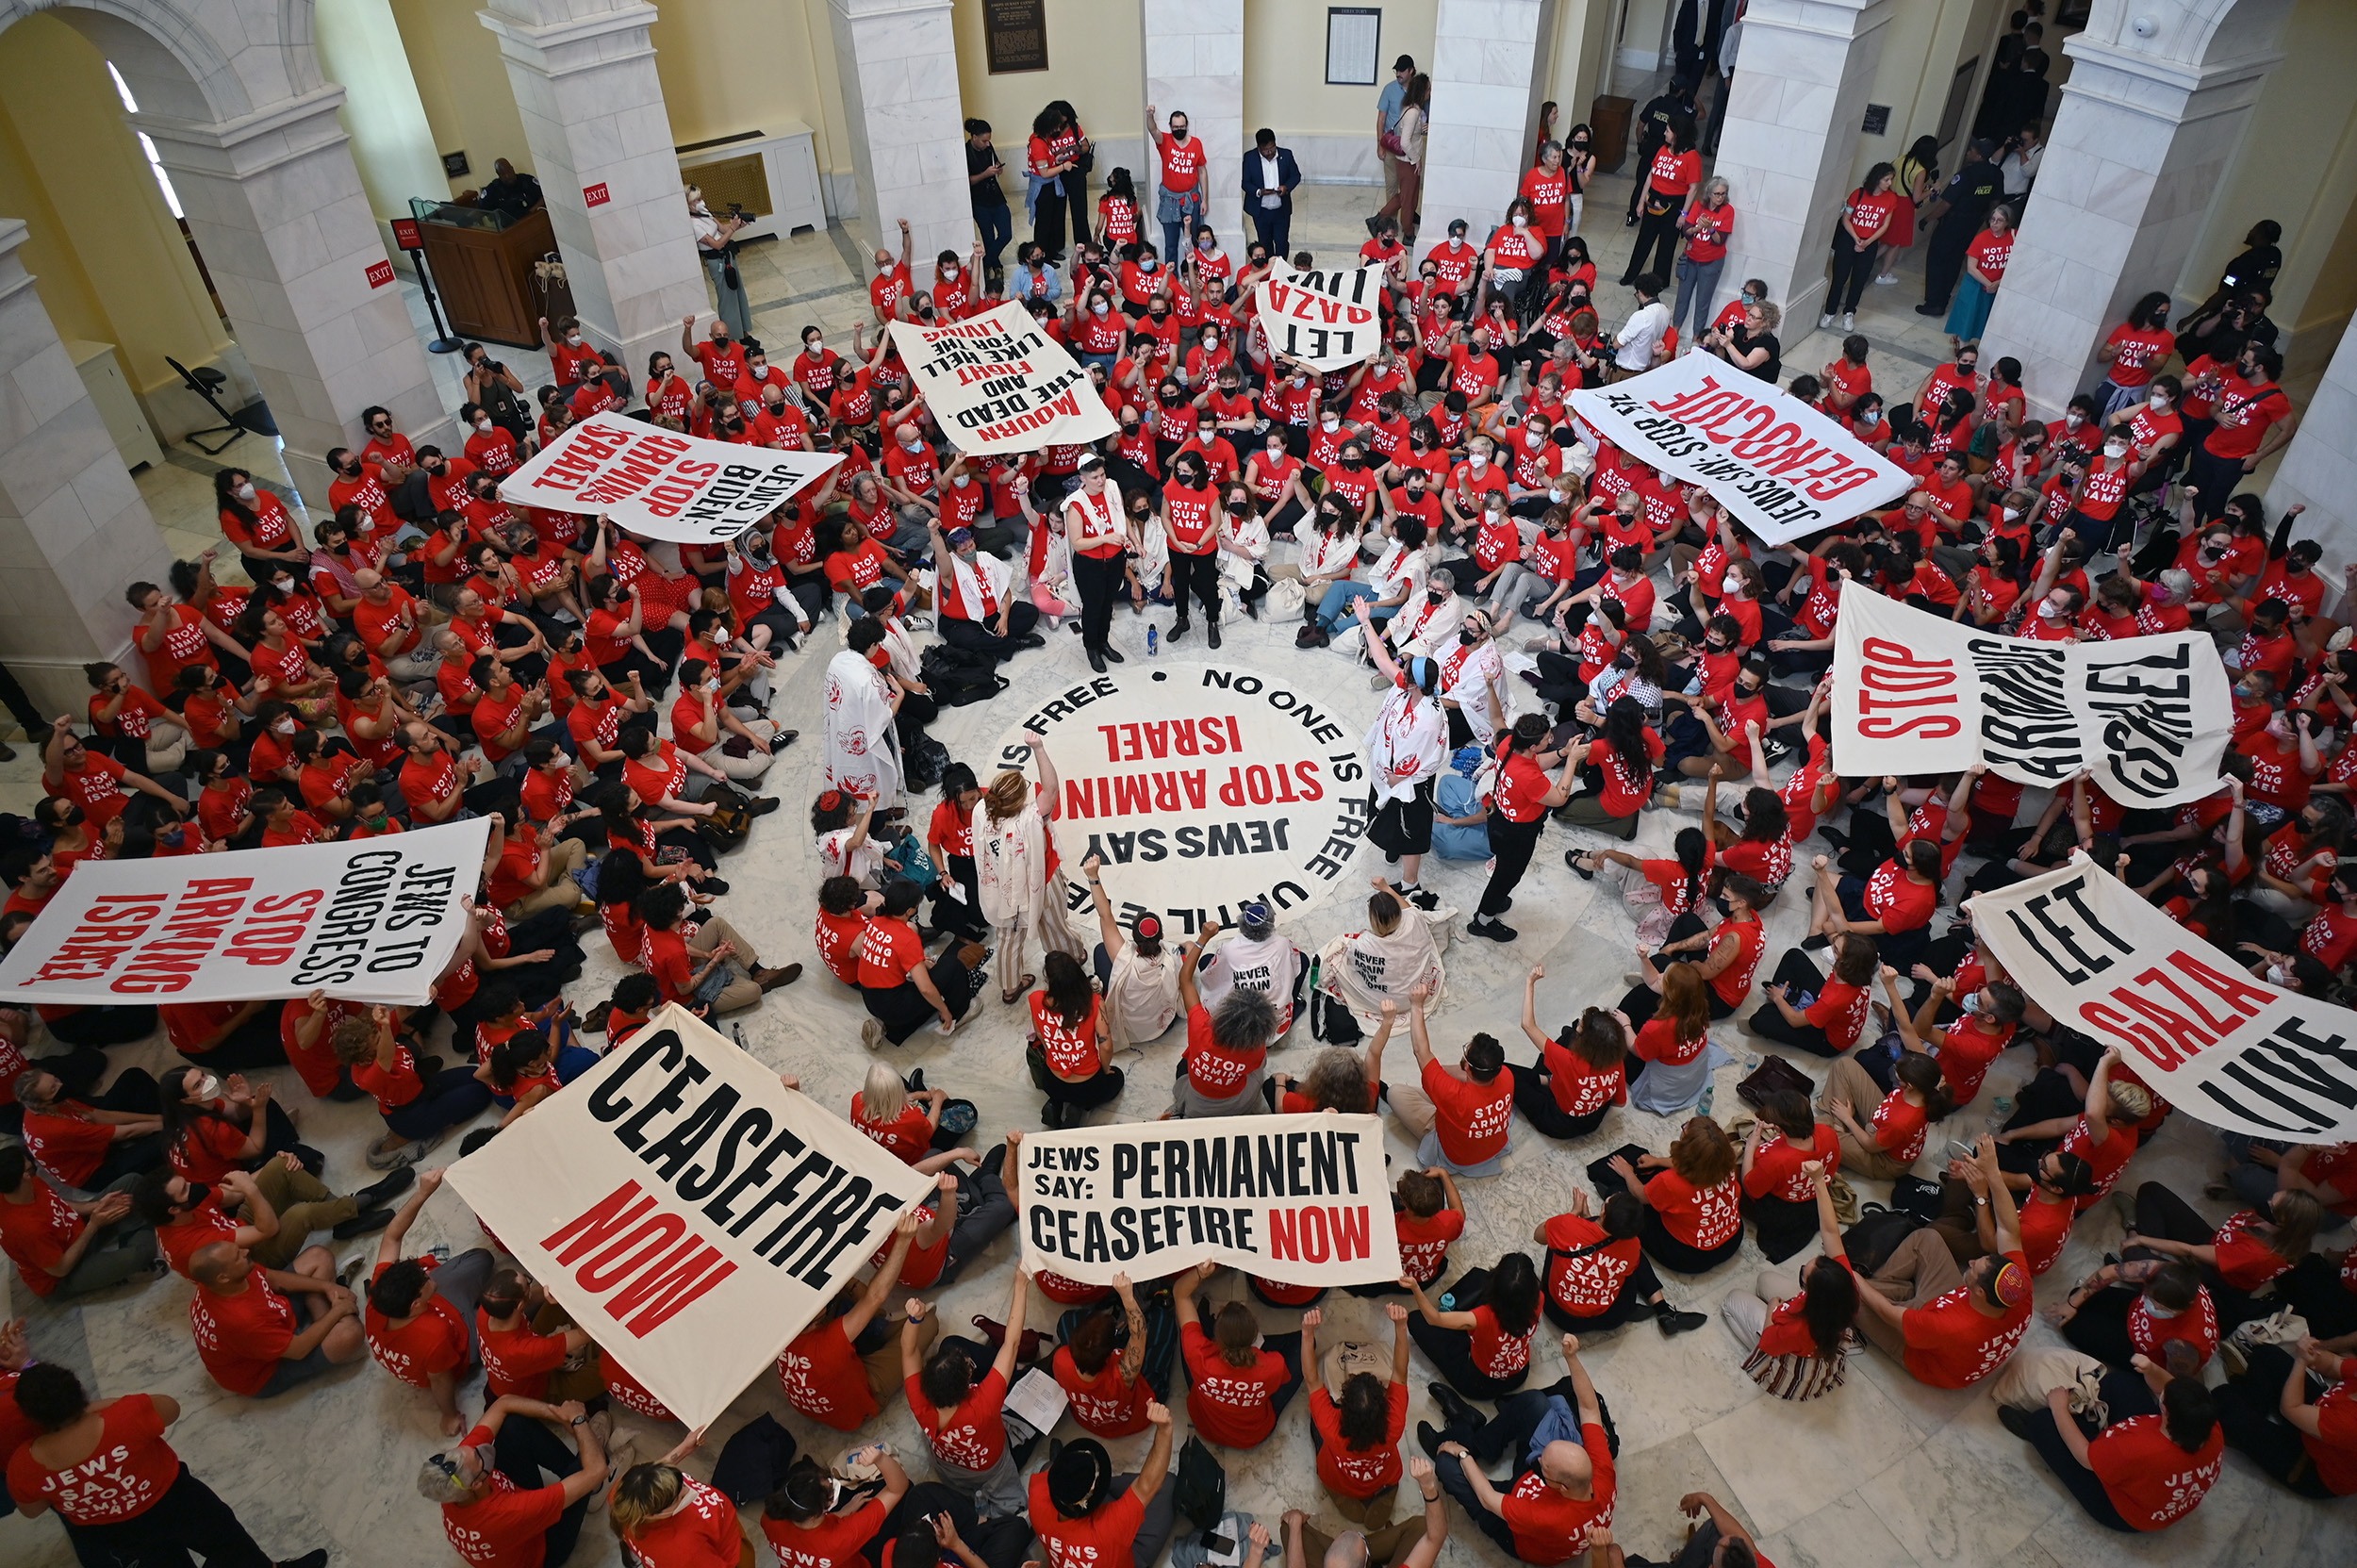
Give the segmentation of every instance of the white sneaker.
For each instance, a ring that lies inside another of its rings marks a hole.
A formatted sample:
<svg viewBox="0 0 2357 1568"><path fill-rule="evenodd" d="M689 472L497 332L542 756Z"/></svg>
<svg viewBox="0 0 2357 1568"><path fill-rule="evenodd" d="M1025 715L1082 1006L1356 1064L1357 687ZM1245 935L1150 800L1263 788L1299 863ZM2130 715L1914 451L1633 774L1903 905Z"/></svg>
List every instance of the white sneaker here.
<svg viewBox="0 0 2357 1568"><path fill-rule="evenodd" d="M1879 286L1888 286L1895 285L1898 280L1894 273L1886 272L1876 277L1874 281Z"/></svg>
<svg viewBox="0 0 2357 1568"><path fill-rule="evenodd" d="M1854 312L1844 312L1842 319L1842 327L1845 332L1855 331L1855 317Z"/></svg>
<svg viewBox="0 0 2357 1568"><path fill-rule="evenodd" d="M1821 315L1819 325L1821 330L1833 328L1837 318L1834 312L1827 312Z"/></svg>

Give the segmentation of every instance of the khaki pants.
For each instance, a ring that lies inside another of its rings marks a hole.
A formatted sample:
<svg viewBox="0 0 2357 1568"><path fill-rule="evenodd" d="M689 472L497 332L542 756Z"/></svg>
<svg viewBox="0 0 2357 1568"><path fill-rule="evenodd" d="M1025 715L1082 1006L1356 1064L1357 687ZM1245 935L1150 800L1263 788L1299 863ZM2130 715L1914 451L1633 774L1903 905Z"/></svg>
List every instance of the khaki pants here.
<svg viewBox="0 0 2357 1568"><path fill-rule="evenodd" d="M1399 164L1393 155L1381 151L1378 142L1378 160L1382 167L1387 201L1397 194L1399 188Z"/></svg>
<svg viewBox="0 0 2357 1568"><path fill-rule="evenodd" d="M700 959L723 942L736 949L731 961L732 978L714 1003L713 1012L715 1015L757 1006L763 994L758 982L750 978L750 971L764 966L752 945L723 917L715 915L701 924L688 941L688 949Z"/></svg>
<svg viewBox="0 0 2357 1568"><path fill-rule="evenodd" d="M772 764L773 754L766 749L779 728L773 721L766 718L746 719L746 726L759 743L750 756L740 758L728 754L725 744L728 735L724 731L721 742L698 754L701 760L720 770L732 781L749 782L757 781L766 775Z"/></svg>
<svg viewBox="0 0 2357 1568"><path fill-rule="evenodd" d="M1963 1275L1947 1245L1936 1231L1926 1227L1908 1235L1874 1275L1860 1283L1874 1290L1891 1303L1902 1308L1930 1302L1962 1282ZM1859 1311L1854 1326L1871 1343L1894 1360L1903 1361L1906 1347L1900 1328L1868 1310Z"/></svg>
<svg viewBox="0 0 2357 1568"><path fill-rule="evenodd" d="M1393 1114L1416 1140L1420 1140L1432 1131L1436 1117L1436 1107L1428 1095L1418 1085L1394 1085L1389 1087L1386 1100Z"/></svg>
<svg viewBox="0 0 2357 1568"><path fill-rule="evenodd" d="M1421 1510L1396 1523L1388 1523L1398 1490L1395 1484L1363 1505L1327 1492L1327 1495L1343 1516L1366 1537L1368 1568L1398 1568L1425 1535L1425 1519ZM1333 1543L1332 1538L1314 1526L1305 1523L1302 1527L1305 1562L1322 1562Z"/></svg>
<svg viewBox="0 0 2357 1568"><path fill-rule="evenodd" d="M903 1388L909 1370L901 1357L901 1318L884 1319L888 1331L884 1346L862 1358L871 1395L881 1407L887 1407ZM938 1313L930 1312L917 1323L917 1351L920 1362L938 1336Z"/></svg>
<svg viewBox="0 0 2357 1568"><path fill-rule="evenodd" d="M560 839L547 850L547 858L550 879L546 886L506 907L505 913L511 920L521 920L552 908L570 909L585 898L571 875L585 863L586 851L581 840L574 838Z"/></svg>
<svg viewBox="0 0 2357 1568"><path fill-rule="evenodd" d="M306 1245L311 1231L328 1230L358 1213L357 1202L351 1196L336 1197L322 1182L303 1169L288 1170L284 1159L272 1156L254 1174L256 1188L279 1219L279 1233L249 1248L255 1262L267 1268L285 1270Z"/></svg>
<svg viewBox="0 0 2357 1568"><path fill-rule="evenodd" d="M1871 1114L1886 1096L1864 1067L1846 1054L1831 1061L1823 1093L1820 1097L1821 1107L1838 1095L1849 1102L1852 1117L1862 1126L1871 1127ZM1912 1169L1912 1162L1900 1163L1871 1142L1862 1141L1844 1129L1839 1134L1842 1152L1842 1170L1849 1175L1887 1181Z"/></svg>

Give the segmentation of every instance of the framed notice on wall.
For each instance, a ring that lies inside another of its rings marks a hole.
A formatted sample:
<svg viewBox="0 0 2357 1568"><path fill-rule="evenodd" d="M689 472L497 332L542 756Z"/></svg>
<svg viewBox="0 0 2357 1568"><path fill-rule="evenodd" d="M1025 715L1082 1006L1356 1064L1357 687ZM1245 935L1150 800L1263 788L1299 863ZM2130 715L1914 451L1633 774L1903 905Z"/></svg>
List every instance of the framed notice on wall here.
<svg viewBox="0 0 2357 1568"><path fill-rule="evenodd" d="M981 0L987 71L991 74L1042 72L1048 69L1045 0Z"/></svg>
<svg viewBox="0 0 2357 1568"><path fill-rule="evenodd" d="M1326 82L1329 85L1372 86L1378 80L1379 41L1382 14L1378 8L1350 7L1328 7Z"/></svg>

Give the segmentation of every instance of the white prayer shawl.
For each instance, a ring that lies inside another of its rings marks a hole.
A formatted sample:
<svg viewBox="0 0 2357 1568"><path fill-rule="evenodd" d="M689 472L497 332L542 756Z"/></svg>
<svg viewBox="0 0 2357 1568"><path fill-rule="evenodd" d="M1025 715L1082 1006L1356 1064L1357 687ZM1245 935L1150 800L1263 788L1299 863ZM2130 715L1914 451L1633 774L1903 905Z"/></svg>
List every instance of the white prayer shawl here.
<svg viewBox="0 0 2357 1568"><path fill-rule="evenodd" d="M1450 591L1438 605L1431 602L1428 591L1414 595L1383 628L1386 636L1402 656L1437 656L1436 651L1458 646L1457 634L1470 607L1465 598Z"/></svg>
<svg viewBox="0 0 2357 1568"><path fill-rule="evenodd" d="M851 876L863 888L873 889L880 885L879 874L886 858L885 848L871 836L855 848L849 846L857 828L848 827L818 835L815 844L821 863L821 878L842 875Z"/></svg>
<svg viewBox="0 0 2357 1568"><path fill-rule="evenodd" d="M1367 761L1372 790L1378 804L1409 800L1421 781L1436 774L1446 760L1446 720L1437 701L1407 687L1394 685L1367 734L1363 753Z"/></svg>
<svg viewBox="0 0 2357 1568"><path fill-rule="evenodd" d="M921 656L913 636L903 621L898 616L888 616L882 620L887 634L882 644L891 662L893 673L906 684L921 684L922 676Z"/></svg>
<svg viewBox="0 0 2357 1568"><path fill-rule="evenodd" d="M1429 923L1422 912L1410 906L1403 909L1400 924L1391 935L1379 935L1371 930L1349 933L1329 943L1321 957L1320 987L1363 1015L1378 1015L1386 999L1393 1001L1403 1015L1410 1009L1410 991L1422 984L1430 999L1441 996L1446 974Z"/></svg>
<svg viewBox="0 0 2357 1568"><path fill-rule="evenodd" d="M948 602L943 605L945 612L968 620L980 621L1007 606L1013 572L1006 563L991 555L978 553L971 564L952 551L948 563L957 611L950 611Z"/></svg>
<svg viewBox="0 0 2357 1568"><path fill-rule="evenodd" d="M1219 571L1223 579L1241 592L1251 585L1256 565L1265 559L1270 550L1270 538L1265 522L1257 516L1248 517L1239 525L1234 518L1223 515L1219 531L1220 543L1224 546L1217 557ZM1244 552L1242 555L1231 553L1237 550Z"/></svg>
<svg viewBox="0 0 2357 1568"><path fill-rule="evenodd" d="M1077 596L1071 589L1072 558L1068 541L1062 530L1047 530L1038 569L1031 574L1030 583L1034 587L1043 588L1053 598L1063 602L1072 602Z"/></svg>
<svg viewBox="0 0 2357 1568"><path fill-rule="evenodd" d="M1224 943L1210 956L1196 978L1206 1007L1213 1007L1229 990L1242 986L1268 994L1277 1016L1277 1035L1281 1036L1293 1024L1293 988L1294 978L1306 960L1300 949L1289 938L1276 932L1258 941L1238 937Z"/></svg>
<svg viewBox="0 0 2357 1568"><path fill-rule="evenodd" d="M1366 580L1375 587L1376 599L1390 598L1404 583L1409 587L1411 602L1415 592L1421 589L1433 564L1426 552L1409 550L1395 539L1384 552Z"/></svg>
<svg viewBox="0 0 2357 1568"><path fill-rule="evenodd" d="M1133 943L1125 941L1118 954L1113 958L1111 979L1104 995L1104 1007L1113 1045L1118 1048L1160 1038L1176 1019L1179 999L1179 955L1166 942L1159 954L1150 959L1139 953Z"/></svg>
<svg viewBox="0 0 2357 1568"><path fill-rule="evenodd" d="M983 918L1003 933L1014 927L1015 941L1038 940L1043 952L1055 949L1079 956L1082 949L1064 913L1062 872L1051 878L1047 872L1048 831L1035 798L1021 813L1001 822L994 822L986 807L974 813L972 835ZM1020 972L1011 970L1006 977L1011 983Z"/></svg>
<svg viewBox="0 0 2357 1568"><path fill-rule="evenodd" d="M827 784L876 801L880 810L896 803L902 787L902 773L888 680L863 654L845 648L834 654L827 668L825 682L825 765Z"/></svg>
<svg viewBox="0 0 2357 1568"><path fill-rule="evenodd" d="M1347 527L1335 530L1331 535L1322 529L1311 527L1298 534L1303 553L1299 570L1304 578L1333 575L1339 572L1346 575L1355 563L1360 545L1360 534Z"/></svg>
<svg viewBox="0 0 2357 1568"><path fill-rule="evenodd" d="M1470 649L1459 641L1439 655L1441 673L1440 696L1456 703L1470 729L1486 750L1495 732L1491 716L1491 698L1494 694L1500 713L1507 710L1504 658L1493 640L1487 640Z"/></svg>
<svg viewBox="0 0 2357 1568"><path fill-rule="evenodd" d="M1142 586L1149 594L1158 591L1163 583L1169 564L1168 534L1160 514L1153 514L1146 519L1141 531L1142 547L1132 557L1131 564Z"/></svg>

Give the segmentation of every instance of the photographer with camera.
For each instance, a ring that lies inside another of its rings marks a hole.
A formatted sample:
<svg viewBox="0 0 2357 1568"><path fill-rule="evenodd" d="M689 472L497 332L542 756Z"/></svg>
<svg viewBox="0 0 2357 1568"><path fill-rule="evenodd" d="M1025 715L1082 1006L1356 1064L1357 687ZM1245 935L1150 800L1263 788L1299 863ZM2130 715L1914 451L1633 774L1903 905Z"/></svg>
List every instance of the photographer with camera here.
<svg viewBox="0 0 2357 1568"><path fill-rule="evenodd" d="M717 302L715 309L739 340L750 336L750 305L734 265L735 234L751 221L739 206L732 202L728 218L714 218L698 185L686 185L684 191L701 261L710 275Z"/></svg>

